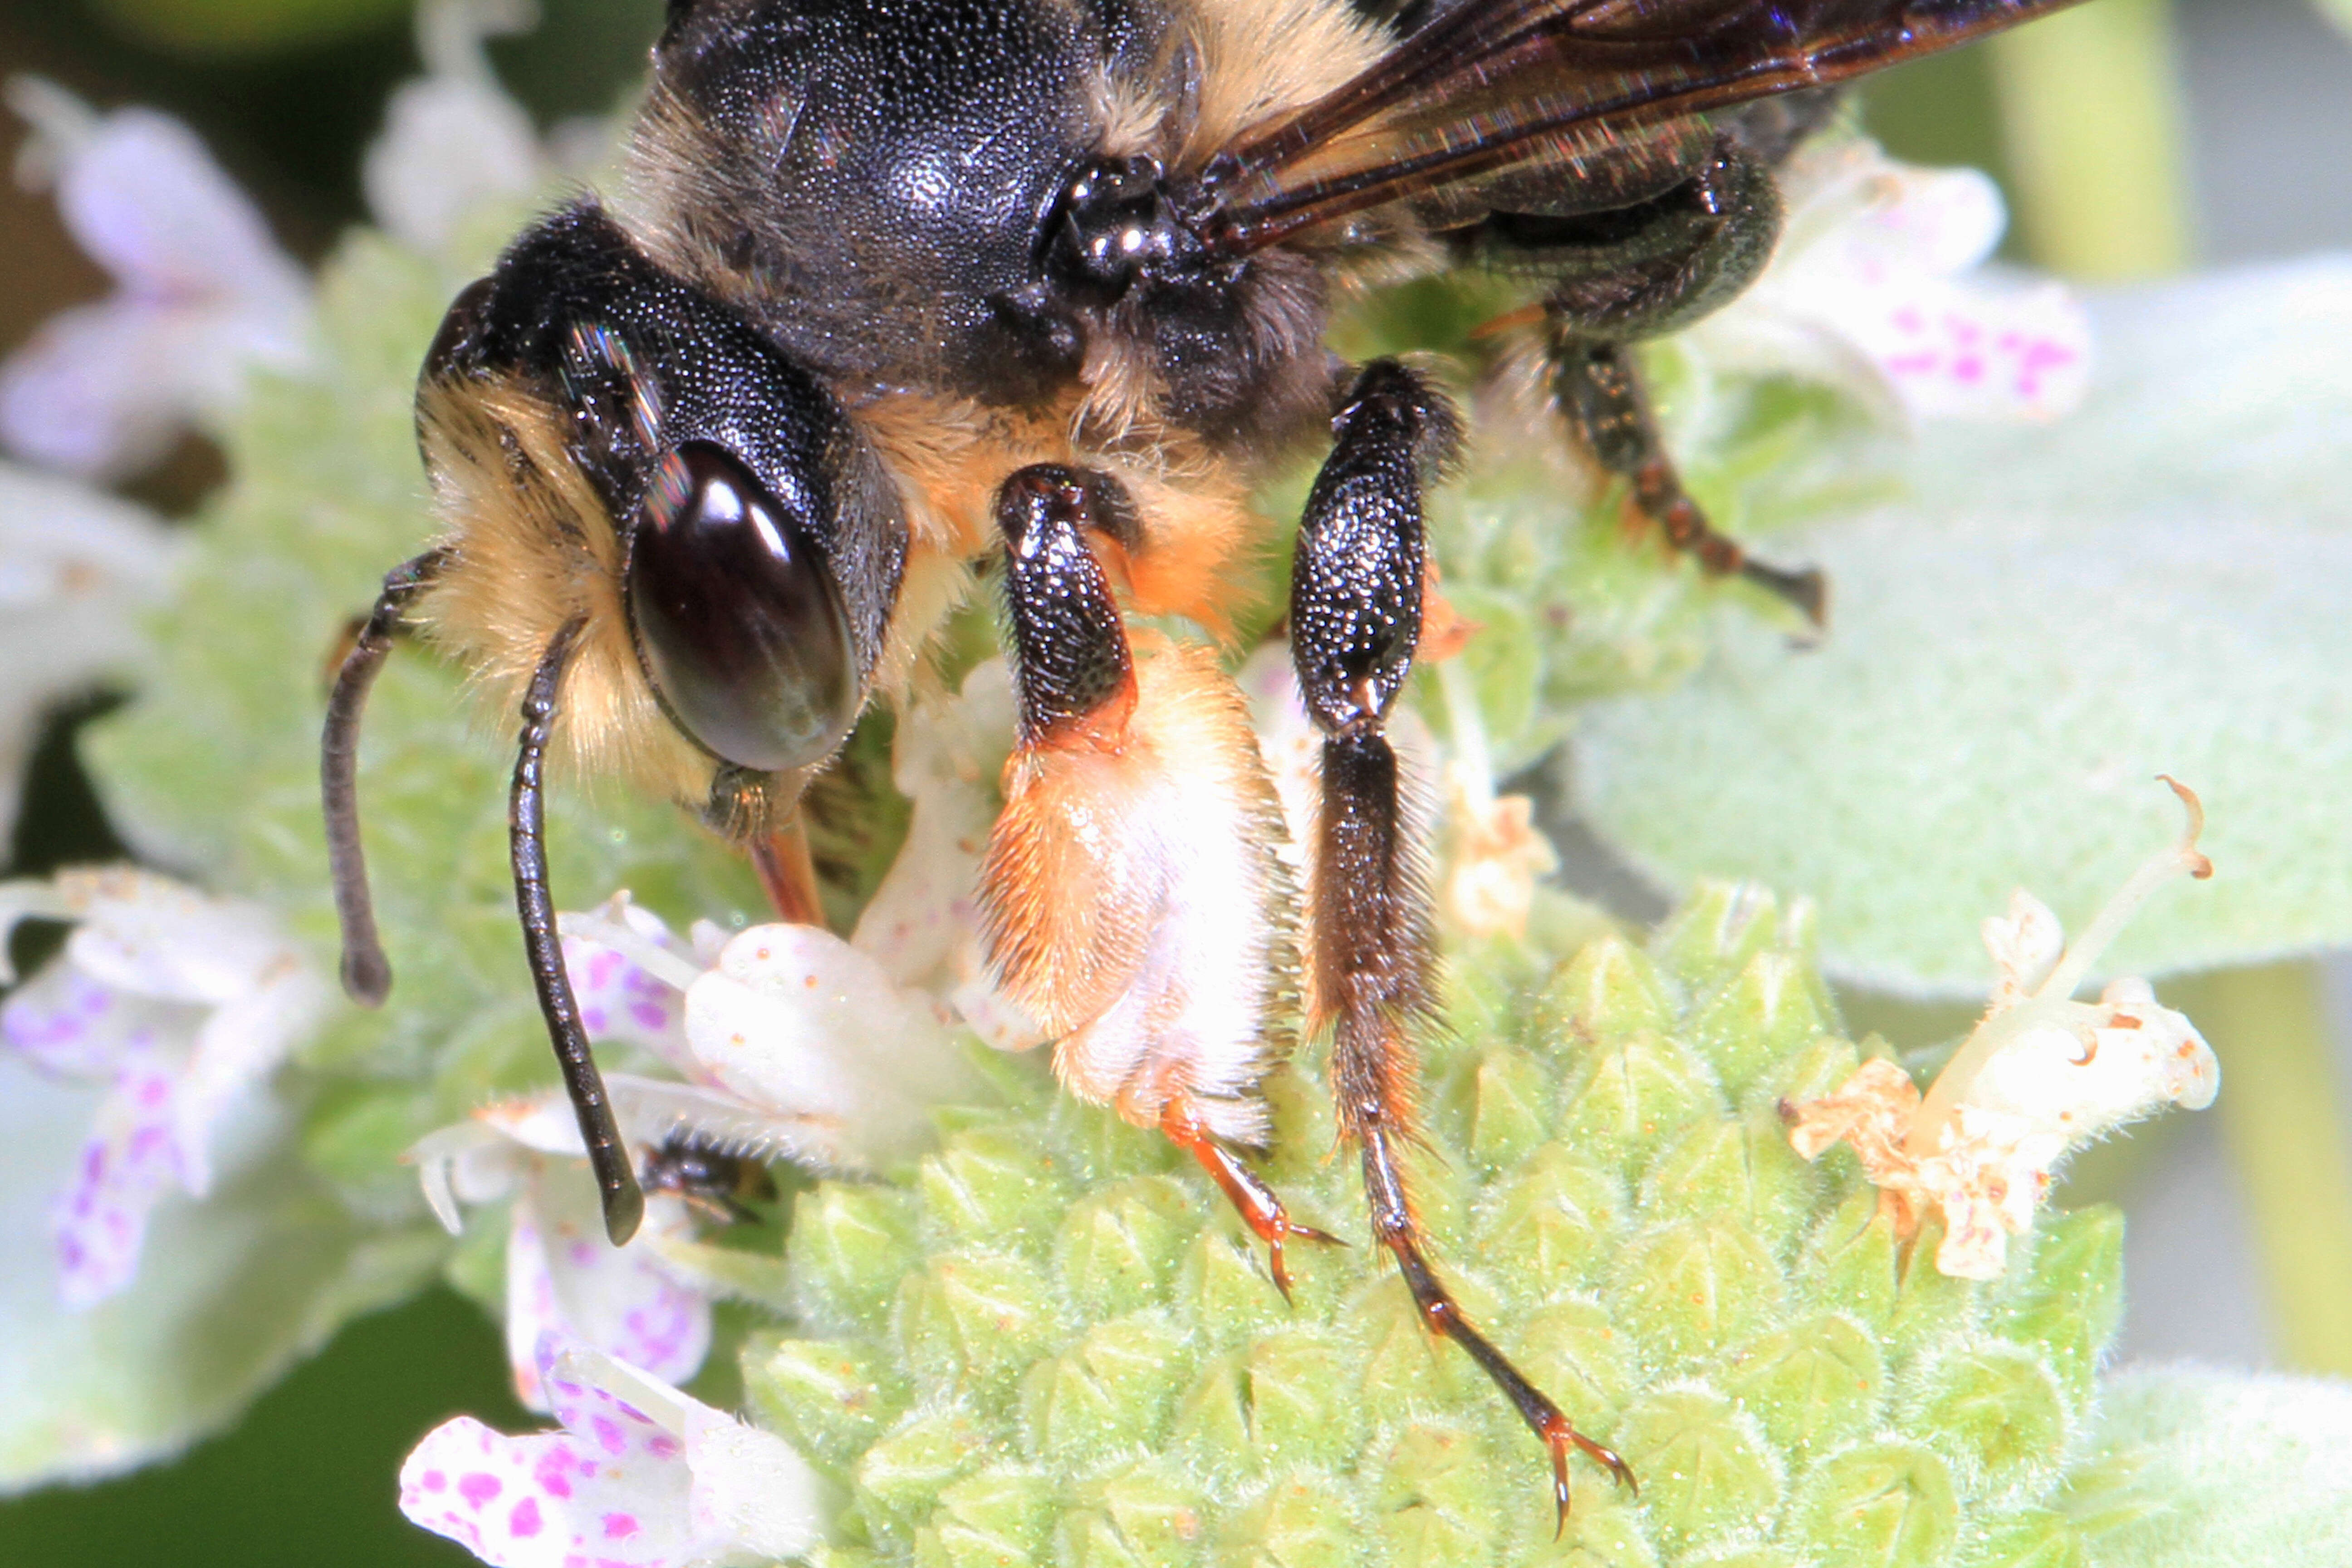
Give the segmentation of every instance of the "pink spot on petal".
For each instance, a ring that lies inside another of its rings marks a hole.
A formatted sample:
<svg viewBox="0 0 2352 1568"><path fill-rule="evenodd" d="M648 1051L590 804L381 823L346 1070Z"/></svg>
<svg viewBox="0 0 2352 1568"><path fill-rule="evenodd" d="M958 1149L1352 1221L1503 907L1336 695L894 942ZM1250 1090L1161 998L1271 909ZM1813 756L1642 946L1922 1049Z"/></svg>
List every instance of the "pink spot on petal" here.
<svg viewBox="0 0 2352 1568"><path fill-rule="evenodd" d="M538 1535L542 1526L542 1521L536 1499L526 1496L516 1503L509 1515L509 1527L510 1533L517 1538L525 1539Z"/></svg>
<svg viewBox="0 0 2352 1568"><path fill-rule="evenodd" d="M600 1447L608 1454L617 1458L626 1451L626 1440L619 1425L607 1416L598 1415L592 1420L592 1431Z"/></svg>
<svg viewBox="0 0 2352 1568"><path fill-rule="evenodd" d="M426 1470L421 1478L421 1486L427 1491L438 1492L446 1489L447 1483L446 1473L437 1469Z"/></svg>
<svg viewBox="0 0 2352 1568"><path fill-rule="evenodd" d="M612 1512L604 1515L602 1521L604 1535L608 1540L625 1540L638 1533L642 1527L635 1515L620 1512Z"/></svg>
<svg viewBox="0 0 2352 1568"><path fill-rule="evenodd" d="M677 1457L682 1450L682 1447L678 1441L666 1433L659 1433L647 1439L646 1451L657 1458L667 1459Z"/></svg>
<svg viewBox="0 0 2352 1568"><path fill-rule="evenodd" d="M458 1484L458 1492L473 1509L478 1510L499 1495L503 1489L499 1479L486 1472L471 1472L462 1478Z"/></svg>

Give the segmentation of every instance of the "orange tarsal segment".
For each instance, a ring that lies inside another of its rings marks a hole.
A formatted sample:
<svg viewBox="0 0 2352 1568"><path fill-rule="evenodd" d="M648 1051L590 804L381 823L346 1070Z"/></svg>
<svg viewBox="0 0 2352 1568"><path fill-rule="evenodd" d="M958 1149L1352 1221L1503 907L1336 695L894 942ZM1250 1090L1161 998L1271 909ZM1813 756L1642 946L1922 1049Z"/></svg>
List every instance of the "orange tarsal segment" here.
<svg viewBox="0 0 2352 1568"><path fill-rule="evenodd" d="M1251 1230L1268 1245L1270 1277L1287 1303L1292 1300L1292 1281L1286 1264L1285 1240L1292 1237L1327 1245L1346 1245L1339 1237L1292 1222L1279 1197L1234 1153L1215 1142L1204 1128L1188 1099L1180 1097L1170 1100L1160 1120L1160 1130L1174 1143L1192 1155L1217 1184Z"/></svg>

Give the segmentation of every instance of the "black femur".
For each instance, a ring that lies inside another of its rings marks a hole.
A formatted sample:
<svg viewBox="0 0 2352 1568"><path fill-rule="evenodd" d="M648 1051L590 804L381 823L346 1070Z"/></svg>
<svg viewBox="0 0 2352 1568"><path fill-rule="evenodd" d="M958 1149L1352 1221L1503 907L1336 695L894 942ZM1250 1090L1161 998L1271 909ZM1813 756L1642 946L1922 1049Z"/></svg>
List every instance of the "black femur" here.
<svg viewBox="0 0 2352 1568"><path fill-rule="evenodd" d="M634 524L627 571L628 602L641 664L670 716L698 744L724 761L759 772L781 772L818 763L829 755L854 722L858 704L857 675L843 595L806 522L807 498L774 496L722 447L689 441L662 458Z"/></svg>

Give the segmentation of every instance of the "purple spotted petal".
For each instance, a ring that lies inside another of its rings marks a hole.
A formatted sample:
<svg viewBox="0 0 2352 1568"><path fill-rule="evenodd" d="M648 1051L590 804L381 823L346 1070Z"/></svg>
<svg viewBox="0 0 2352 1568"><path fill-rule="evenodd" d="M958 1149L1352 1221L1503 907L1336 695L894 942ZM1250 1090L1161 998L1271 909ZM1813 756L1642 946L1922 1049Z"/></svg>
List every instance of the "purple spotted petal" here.
<svg viewBox="0 0 2352 1568"><path fill-rule="evenodd" d="M2055 286L2031 288L1971 287L1937 281L1918 283L1908 296L1890 297L1857 310L1851 328L1915 417L2051 418L2079 404L2087 384L2091 349L2087 318L2073 298Z"/></svg>
<svg viewBox="0 0 2352 1568"><path fill-rule="evenodd" d="M121 1066L128 1035L141 1020L142 1004L117 993L65 964L56 964L16 992L0 1010L0 1046L22 1054L33 1066L56 1076L103 1079L114 1077Z"/></svg>
<svg viewBox="0 0 2352 1568"><path fill-rule="evenodd" d="M299 268L278 247L259 212L213 162L187 127L153 110L129 108L95 120L53 86L26 89L21 79L11 98L46 129L57 166L59 214L82 247L121 285L110 300L57 315L0 370L0 442L32 461L85 477L113 478L134 472L161 454L184 422L234 406L249 365L294 365L305 353L309 286Z"/></svg>
<svg viewBox="0 0 2352 1568"><path fill-rule="evenodd" d="M690 1535L688 1469L676 1439L662 1455L636 1437L638 1424L601 1405L588 1418L625 1423L628 1429L614 1452L594 1438L566 1431L509 1438L468 1417L457 1417L429 1433L402 1467L400 1507L409 1521L459 1543L495 1568L650 1568L686 1563L698 1556Z"/></svg>
<svg viewBox="0 0 2352 1568"><path fill-rule="evenodd" d="M682 1039L683 997L677 990L659 980L619 952L589 941L568 937L563 943L565 960L586 1030L594 1040L628 1042L648 1047L674 1065L682 1066L688 1057Z"/></svg>
<svg viewBox="0 0 2352 1568"><path fill-rule="evenodd" d="M690 1224L675 1200L657 1198L649 1206L642 1236L626 1247L614 1248L604 1234L593 1187L577 1162L551 1163L515 1203L508 1251L508 1343L519 1396L530 1409L551 1408L536 1363L542 1337L551 1333L574 1338L668 1383L684 1383L700 1369L710 1344L711 1316L709 1300L667 1274L644 1238L656 1233L691 1237Z"/></svg>
<svg viewBox="0 0 2352 1568"><path fill-rule="evenodd" d="M58 1197L51 1217L60 1268L59 1294L68 1307L85 1310L120 1292L135 1276L150 1215L157 1202L180 1181L182 1163L173 1130L173 1080L157 1050L134 1048L112 1091L103 1104L68 1188Z"/></svg>

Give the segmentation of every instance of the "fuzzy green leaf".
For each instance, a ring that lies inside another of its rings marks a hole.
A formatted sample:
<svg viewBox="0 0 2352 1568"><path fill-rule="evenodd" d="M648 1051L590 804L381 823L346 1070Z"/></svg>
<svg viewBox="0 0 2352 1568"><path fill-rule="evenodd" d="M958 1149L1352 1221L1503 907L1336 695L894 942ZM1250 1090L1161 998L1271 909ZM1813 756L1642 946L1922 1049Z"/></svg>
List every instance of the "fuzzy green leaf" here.
<svg viewBox="0 0 2352 1568"><path fill-rule="evenodd" d="M2143 1501L2137 1517L2095 1536L2098 1568L2336 1568L2352 1558L2352 1385L2336 1380L2237 1376L2202 1370L2162 1369L2122 1373L2107 1387L2099 1443L2105 1457L2131 1462L2130 1491Z"/></svg>
<svg viewBox="0 0 2352 1568"><path fill-rule="evenodd" d="M2073 923L2084 921L2134 866L2178 832L2178 809L2151 776L2168 772L2204 795L2215 880L2156 900L2112 951L2116 973L2148 973L2238 963L2352 942L2352 818L2340 810L2338 783L2352 767L2352 627L2341 603L2352 552L2352 262L2322 261L2114 294L2095 304L2099 363L2086 407L2046 430L1933 430L1903 465L1907 496L1794 546L1829 571L1838 599L1827 639L1804 650L1762 623L1732 624L1703 672L1673 695L1595 707L1576 741L1581 806L1597 826L1669 881L1735 873L1821 898L1822 955L1833 972L1892 990L1974 995L1989 973L1971 911L1991 914L2022 883Z"/></svg>

